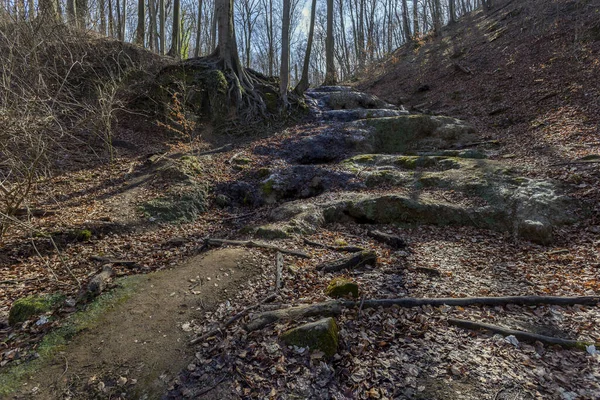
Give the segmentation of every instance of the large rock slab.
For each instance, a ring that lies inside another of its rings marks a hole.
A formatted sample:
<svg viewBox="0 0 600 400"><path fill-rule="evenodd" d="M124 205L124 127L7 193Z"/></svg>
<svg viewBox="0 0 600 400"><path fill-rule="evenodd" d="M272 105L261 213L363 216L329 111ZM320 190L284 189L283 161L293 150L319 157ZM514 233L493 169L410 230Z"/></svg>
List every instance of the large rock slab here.
<svg viewBox="0 0 600 400"><path fill-rule="evenodd" d="M474 128L463 121L454 118L443 116L434 116L422 114L415 114L384 118L375 118L362 120L354 123L355 127L368 129L370 133L370 139L373 150L378 153L401 153L417 149L421 150L441 148L450 148L472 142L477 139Z"/></svg>

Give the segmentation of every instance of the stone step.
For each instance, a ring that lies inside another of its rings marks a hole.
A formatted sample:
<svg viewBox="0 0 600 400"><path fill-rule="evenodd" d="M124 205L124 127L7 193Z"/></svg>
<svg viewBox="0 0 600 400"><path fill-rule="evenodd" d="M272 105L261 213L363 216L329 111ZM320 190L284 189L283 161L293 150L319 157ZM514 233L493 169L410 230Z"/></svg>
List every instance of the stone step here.
<svg viewBox="0 0 600 400"><path fill-rule="evenodd" d="M408 110L402 109L352 109L350 110L333 110L323 111L321 114L324 120L343 122L349 122L363 119L374 118L392 117L409 114Z"/></svg>

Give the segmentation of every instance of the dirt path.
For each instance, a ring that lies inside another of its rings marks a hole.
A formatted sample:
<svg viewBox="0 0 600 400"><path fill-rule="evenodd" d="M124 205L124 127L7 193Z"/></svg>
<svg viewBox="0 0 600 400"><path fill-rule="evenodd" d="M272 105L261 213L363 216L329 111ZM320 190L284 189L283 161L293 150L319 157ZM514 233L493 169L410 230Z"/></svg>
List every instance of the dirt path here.
<svg viewBox="0 0 600 400"><path fill-rule="evenodd" d="M106 313L95 327L76 337L55 359L51 364L41 369L30 378L23 392L13 398L22 399L30 398L51 399L134 398L153 399L160 398L167 388L168 383L190 362L187 343L191 334L184 323L211 309L229 296L227 291L234 291L256 271L257 265L251 260L247 251L235 249L222 249L192 258L179 267L146 275L136 285L134 295Z"/></svg>

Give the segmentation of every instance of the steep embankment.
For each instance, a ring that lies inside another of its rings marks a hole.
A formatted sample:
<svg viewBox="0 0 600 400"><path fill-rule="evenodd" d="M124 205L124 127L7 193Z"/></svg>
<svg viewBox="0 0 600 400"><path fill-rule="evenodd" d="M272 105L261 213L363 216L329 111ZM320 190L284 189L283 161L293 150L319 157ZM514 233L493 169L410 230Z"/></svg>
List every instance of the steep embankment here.
<svg viewBox="0 0 600 400"><path fill-rule="evenodd" d="M462 118L475 125L483 139L499 139L503 146L498 157L513 158L521 165L529 165L532 173L547 175L581 185L581 195L592 196L588 189L598 186L598 165L572 164L565 166L552 164L572 161L583 157L597 155L600 151L600 109L600 5L594 1L539 0L517 1L500 0L488 14L478 10L464 17L456 24L444 28L440 38L427 37L420 41L400 47L384 62L374 67L357 86L361 89L374 94L392 103L403 104L407 107Z"/></svg>

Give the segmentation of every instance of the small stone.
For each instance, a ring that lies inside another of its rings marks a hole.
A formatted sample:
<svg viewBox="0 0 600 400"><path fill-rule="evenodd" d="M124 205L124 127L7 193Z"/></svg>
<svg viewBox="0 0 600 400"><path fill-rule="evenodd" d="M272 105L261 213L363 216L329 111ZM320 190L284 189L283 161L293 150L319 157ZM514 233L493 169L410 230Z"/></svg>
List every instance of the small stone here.
<svg viewBox="0 0 600 400"><path fill-rule="evenodd" d="M280 337L283 342L289 346L294 346L303 348L307 347L311 349L323 352L327 357L331 357L335 355L337 351L338 341L338 328L334 319L330 317L315 322L306 324L284 332Z"/></svg>
<svg viewBox="0 0 600 400"><path fill-rule="evenodd" d="M329 296L335 298L350 296L357 298L359 294L359 287L357 283L350 279L341 277L331 280L325 292Z"/></svg>

